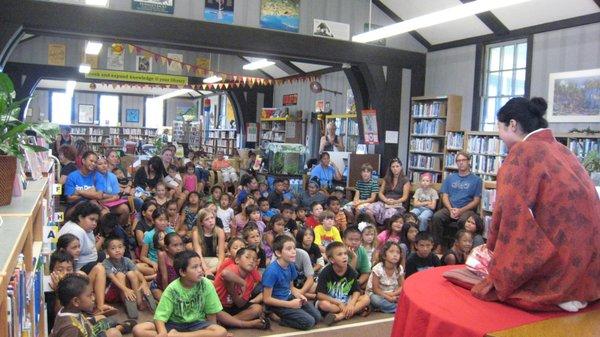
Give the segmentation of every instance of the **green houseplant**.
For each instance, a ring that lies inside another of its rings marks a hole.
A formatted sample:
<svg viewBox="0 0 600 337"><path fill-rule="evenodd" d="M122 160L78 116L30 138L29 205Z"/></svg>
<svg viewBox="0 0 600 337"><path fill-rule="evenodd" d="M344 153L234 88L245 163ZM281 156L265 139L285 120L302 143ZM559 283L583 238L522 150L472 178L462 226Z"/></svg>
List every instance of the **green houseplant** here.
<svg viewBox="0 0 600 337"><path fill-rule="evenodd" d="M16 171L17 158L23 158L22 147L37 152L49 150L47 148L35 145L29 144L26 137L25 132L29 130L33 130L40 136L50 143L58 132L58 128L54 125L47 123L29 123L19 120L20 105L30 99L30 97L19 99L15 99L16 95L12 81L9 76L4 73L0 73L0 181L4 182L0 186L0 206L9 205L12 197L13 183Z"/></svg>
<svg viewBox="0 0 600 337"><path fill-rule="evenodd" d="M584 159L582 163L584 167L590 175L596 186L600 186L600 153L594 150L589 152Z"/></svg>

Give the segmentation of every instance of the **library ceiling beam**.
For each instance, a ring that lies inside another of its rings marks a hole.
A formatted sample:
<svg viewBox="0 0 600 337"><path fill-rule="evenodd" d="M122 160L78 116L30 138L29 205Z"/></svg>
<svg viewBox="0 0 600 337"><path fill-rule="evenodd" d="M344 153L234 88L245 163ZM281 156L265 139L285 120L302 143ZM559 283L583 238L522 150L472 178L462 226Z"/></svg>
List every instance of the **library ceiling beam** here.
<svg viewBox="0 0 600 337"><path fill-rule="evenodd" d="M392 20L397 23L404 20L398 16L395 12L385 5L382 1L378 0L373 0L372 3ZM412 31L408 33L428 50L432 45L420 34L416 31Z"/></svg>
<svg viewBox="0 0 600 337"><path fill-rule="evenodd" d="M475 15L496 35L500 36L508 34L511 31L490 11L480 13ZM476 0L459 0L464 4L471 2Z"/></svg>

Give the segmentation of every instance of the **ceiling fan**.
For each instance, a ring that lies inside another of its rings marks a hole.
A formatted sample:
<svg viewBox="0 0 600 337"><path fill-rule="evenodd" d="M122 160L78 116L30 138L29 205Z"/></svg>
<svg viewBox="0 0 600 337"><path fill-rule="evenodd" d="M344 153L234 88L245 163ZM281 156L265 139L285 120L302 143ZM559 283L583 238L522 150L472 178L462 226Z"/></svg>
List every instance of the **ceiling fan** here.
<svg viewBox="0 0 600 337"><path fill-rule="evenodd" d="M334 93L332 94L336 95L342 95L342 93L337 91L327 89L322 87L321 83L320 83L317 81L312 81L310 84L310 90L314 93L321 93L322 91Z"/></svg>

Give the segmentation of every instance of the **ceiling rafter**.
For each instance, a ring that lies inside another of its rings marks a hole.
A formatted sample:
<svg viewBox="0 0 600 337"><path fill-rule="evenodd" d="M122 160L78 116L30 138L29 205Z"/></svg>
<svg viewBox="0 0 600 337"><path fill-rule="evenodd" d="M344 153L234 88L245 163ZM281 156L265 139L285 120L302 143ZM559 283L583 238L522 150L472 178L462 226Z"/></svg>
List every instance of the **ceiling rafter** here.
<svg viewBox="0 0 600 337"><path fill-rule="evenodd" d="M482 13L476 14L480 21L488 27L494 34L499 36L503 35L507 35L510 31L491 11L487 11ZM476 0L459 0L464 4L475 1Z"/></svg>
<svg viewBox="0 0 600 337"><path fill-rule="evenodd" d="M261 73L261 74L269 79L274 79L274 77L273 77L267 73L260 69L256 69L255 71L257 71ZM240 55L237 55L242 61L247 62L252 62L250 61L244 57Z"/></svg>
<svg viewBox="0 0 600 337"><path fill-rule="evenodd" d="M307 73L299 67L292 63L291 61L287 60L281 60L281 62L285 64L285 65L289 67L293 70L295 71L300 75L304 75Z"/></svg>
<svg viewBox="0 0 600 337"><path fill-rule="evenodd" d="M391 19L396 22L401 22L404 20L393 11L379 0L372 0L373 4ZM420 34L416 31L412 31L408 33L420 43L428 50L432 45Z"/></svg>

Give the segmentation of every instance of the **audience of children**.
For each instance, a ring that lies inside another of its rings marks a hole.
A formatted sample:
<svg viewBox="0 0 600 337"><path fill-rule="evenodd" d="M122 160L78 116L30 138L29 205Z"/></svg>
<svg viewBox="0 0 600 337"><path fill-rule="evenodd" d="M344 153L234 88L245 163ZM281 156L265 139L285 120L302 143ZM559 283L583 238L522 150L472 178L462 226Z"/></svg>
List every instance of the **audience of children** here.
<svg viewBox="0 0 600 337"><path fill-rule="evenodd" d="M50 297L48 308L57 317L52 336L60 336L71 328L65 317L83 317L82 312L110 315L119 311L105 303L122 300L130 318L137 317L137 310L155 310L154 321L136 325L133 321L125 322L116 329L106 329L106 336L116 336L133 330L135 336L166 335L169 331L194 332L225 336L228 332L222 327L269 329L270 321L263 308L274 315L281 325L303 330L310 329L322 320L328 325L359 315L367 315L371 308L386 313L394 313L404 279L419 271L444 264L463 264L472 247L482 244L483 223L477 215L467 219L452 248L440 259L433 252L433 239L427 231L428 211L436 207L437 194L433 195L430 176L423 174L412 212L386 219L384 231L379 232L371 217L361 209L375 200L378 190L370 165L363 165L353 205L357 211L356 218L342 209L343 193L333 193L328 197L318 189L318 181L311 180L304 196L295 196L283 179L277 179L269 195L266 183L257 191L256 177L243 176L241 181L248 183L235 194L228 194L219 186L212 186L209 197L204 197L203 185L199 184L194 162L187 162L180 177L176 165L169 166L168 173L141 206L133 224L120 224L117 215L105 214L96 228L101 211L93 202L83 202L76 206L71 218L60 230L56 251L51 258L51 287L56 290L62 309ZM80 319L81 332L92 327L86 319ZM64 294L60 295L62 283L69 283ZM88 291L94 293L96 302L91 299Z"/></svg>

